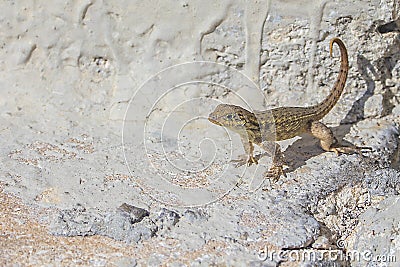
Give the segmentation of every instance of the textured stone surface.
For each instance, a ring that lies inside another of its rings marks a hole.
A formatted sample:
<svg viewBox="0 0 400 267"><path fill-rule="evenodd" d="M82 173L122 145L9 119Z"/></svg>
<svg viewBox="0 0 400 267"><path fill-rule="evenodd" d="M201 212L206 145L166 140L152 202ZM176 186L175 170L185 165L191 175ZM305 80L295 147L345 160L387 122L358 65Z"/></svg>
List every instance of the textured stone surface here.
<svg viewBox="0 0 400 267"><path fill-rule="evenodd" d="M1 265L56 265L183 266L229 265L270 266L327 266L334 263L339 266L395 266L400 261L398 228L399 163L400 41L398 33L378 34L375 27L399 16L397 1L263 1L243 3L239 1L153 1L67 1L62 3L7 1L0 4L1 39L0 50L0 153L1 208L0 219ZM236 169L228 162L244 152L238 136L208 123L204 118L220 102L233 103L257 110L273 106L303 106L317 103L326 97L337 75L339 64L337 47L329 58L329 39L336 36L343 40L349 51L350 70L346 88L337 105L322 121L332 127L340 142L373 148L362 155L336 155L322 151L316 140L308 136L282 142L288 166L287 175L274 185L262 178L271 161L264 157L259 165ZM370 251L377 261L365 260L333 259L323 253L328 250L338 253ZM306 254L319 255L318 258L302 259ZM281 261L274 252L289 257Z"/></svg>

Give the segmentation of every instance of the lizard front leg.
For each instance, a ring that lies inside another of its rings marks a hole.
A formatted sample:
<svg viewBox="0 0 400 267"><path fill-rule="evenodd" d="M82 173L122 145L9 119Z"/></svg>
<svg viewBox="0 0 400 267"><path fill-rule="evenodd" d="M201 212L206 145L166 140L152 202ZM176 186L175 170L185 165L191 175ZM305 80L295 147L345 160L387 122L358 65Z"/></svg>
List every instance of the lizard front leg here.
<svg viewBox="0 0 400 267"><path fill-rule="evenodd" d="M242 166L247 163L248 166L252 165L254 162L254 164L258 164L258 158L254 157L253 154L254 150L254 146L252 142L251 142L246 138L241 137L241 140L246 154L244 155L243 156L243 157L236 160L232 160L232 162L236 162L236 163L235 167L239 167Z"/></svg>
<svg viewBox="0 0 400 267"><path fill-rule="evenodd" d="M283 153L282 153L280 145L274 142L263 142L263 143L259 145L270 155L272 156L272 161L273 159L272 165L266 173L265 172L265 177L272 180L273 182L277 182L279 179L281 175L282 175L286 177L285 171L284 173L283 167L285 164Z"/></svg>
<svg viewBox="0 0 400 267"><path fill-rule="evenodd" d="M372 149L368 147L361 147L353 146L355 147L341 146L337 146L337 139L335 138L331 129L322 123L318 121L313 121L309 127L309 131L312 135L320 140L320 144L322 148L326 151L330 152L334 152L338 155L341 153L351 154L356 152L360 154L362 149Z"/></svg>

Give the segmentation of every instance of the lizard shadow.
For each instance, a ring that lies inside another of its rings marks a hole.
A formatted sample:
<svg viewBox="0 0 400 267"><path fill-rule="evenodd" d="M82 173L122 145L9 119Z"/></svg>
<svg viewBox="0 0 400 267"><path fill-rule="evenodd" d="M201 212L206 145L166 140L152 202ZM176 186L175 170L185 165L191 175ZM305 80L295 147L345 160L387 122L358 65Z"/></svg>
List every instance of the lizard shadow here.
<svg viewBox="0 0 400 267"><path fill-rule="evenodd" d="M376 82L379 81L382 86L382 106L381 117L391 113L394 105L389 101L395 96L386 81L392 78L392 71L396 65L400 60L400 34L394 41L383 54L382 57L372 62L360 54L357 57L357 64L358 72L364 80L366 85L366 91L358 100L354 102L351 108L346 115L341 121L339 126L331 128L340 145L349 146L355 146L344 140L345 135L349 133L352 126L365 118L364 108L368 99L374 95L376 88ZM284 153L289 168L285 172L291 172L304 165L306 165L306 161L325 152L319 145L319 140L308 134L303 134L300 138L287 147ZM381 71L376 71L376 68Z"/></svg>

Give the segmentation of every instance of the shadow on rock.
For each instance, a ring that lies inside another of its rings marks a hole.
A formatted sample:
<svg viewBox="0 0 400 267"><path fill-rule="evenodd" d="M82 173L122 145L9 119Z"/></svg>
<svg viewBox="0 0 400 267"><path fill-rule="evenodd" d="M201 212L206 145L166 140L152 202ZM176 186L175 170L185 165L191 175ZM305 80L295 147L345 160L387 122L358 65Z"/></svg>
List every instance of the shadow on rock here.
<svg viewBox="0 0 400 267"><path fill-rule="evenodd" d="M381 113L377 116L385 116L391 114L394 107L390 100L395 96L391 89L392 85L386 82L392 78L392 72L394 68L398 63L400 59L400 35L398 35L391 46L390 45L380 58L372 62L360 54L357 57L357 68L360 75L365 81L367 89L363 95L358 100L354 102L351 108L343 120L341 121L339 126L331 128L340 145L349 146L355 146L352 144L342 139L350 132L351 127L360 121L366 118L365 109L367 100L374 95L376 88L376 83L380 82L383 88L382 101L382 108ZM286 161L289 166L287 172L291 172L306 164L306 161L313 157L325 152L320 146L318 140L310 135L304 134L301 139L297 140L286 149L285 153Z"/></svg>

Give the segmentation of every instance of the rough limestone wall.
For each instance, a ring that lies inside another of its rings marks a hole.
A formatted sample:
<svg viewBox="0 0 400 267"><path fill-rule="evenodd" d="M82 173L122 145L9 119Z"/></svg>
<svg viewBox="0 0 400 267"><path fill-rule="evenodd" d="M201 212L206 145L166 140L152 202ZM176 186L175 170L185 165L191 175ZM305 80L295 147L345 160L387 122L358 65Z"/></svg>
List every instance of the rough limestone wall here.
<svg viewBox="0 0 400 267"><path fill-rule="evenodd" d="M399 16L397 1L247 1L153 1L67 1L63 2L25 1L8 1L0 3L0 88L1 152L0 179L6 190L20 197L29 205L43 210L39 218L52 234L67 236L104 235L143 252L131 255L133 262L144 265L174 264L215 264L267 266L296 266L303 262L295 253L315 253L318 258L303 261L313 264L335 263L344 266L377 266L372 257L385 256L387 261L400 261L399 234L399 190L400 41L398 33L378 34L376 27ZM339 70L339 50L334 46L333 57L329 57L329 39L339 36L348 47L350 70L345 90L337 105L323 120L339 138L359 146L370 146L373 150L362 155L337 155L322 152L315 139L308 136L282 142L288 164L287 174L274 185L262 177L271 160L265 157L257 167L233 169L229 161L244 152L238 136L208 122L207 116L219 102L240 104L247 108L259 110L277 106L304 106L317 103L327 96ZM330 258L324 251L372 254L362 259ZM292 252L297 262L282 262L271 252ZM1 259L8 264L18 261L11 249ZM40 248L27 259L41 259ZM101 263L115 263L103 254Z"/></svg>

